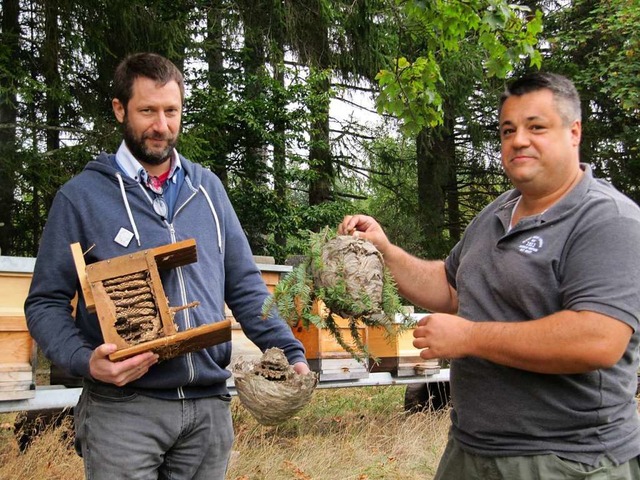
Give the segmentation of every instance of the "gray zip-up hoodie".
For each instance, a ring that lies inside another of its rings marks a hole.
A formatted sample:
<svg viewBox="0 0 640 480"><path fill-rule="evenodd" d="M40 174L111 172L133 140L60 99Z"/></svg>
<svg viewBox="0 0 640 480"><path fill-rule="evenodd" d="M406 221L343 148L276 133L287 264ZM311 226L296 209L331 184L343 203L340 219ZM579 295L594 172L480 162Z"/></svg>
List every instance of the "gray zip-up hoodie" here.
<svg viewBox="0 0 640 480"><path fill-rule="evenodd" d="M269 293L254 262L248 242L221 182L212 172L180 156L186 179L179 191L172 223L163 220L152 208L151 199L141 184L124 175L115 167L114 156L103 153L87 164L83 172L65 184L56 195L42 237L29 295L24 305L29 331L48 359L72 374L89 378L89 360L92 350L104 342L96 315L88 313L80 294L75 321L72 315L71 301L80 287L70 247L71 243L80 242L87 264L191 238L196 240L197 262L160 273L170 307L200 301L199 307L176 312L175 321L179 331L225 319L225 301L249 338L262 350L275 346L283 349L290 363L305 361L303 348L284 321L277 317L261 318L262 304ZM154 365L146 375L127 386L149 395L164 398L193 398L227 393L226 382L231 373L225 369L230 362L231 343L227 342Z"/></svg>

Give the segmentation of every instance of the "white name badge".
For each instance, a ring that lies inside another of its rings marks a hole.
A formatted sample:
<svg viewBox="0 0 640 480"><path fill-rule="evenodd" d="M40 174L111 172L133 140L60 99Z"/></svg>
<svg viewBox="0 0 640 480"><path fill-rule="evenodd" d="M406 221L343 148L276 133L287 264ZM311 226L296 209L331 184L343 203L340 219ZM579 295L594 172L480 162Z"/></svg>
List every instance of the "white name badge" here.
<svg viewBox="0 0 640 480"><path fill-rule="evenodd" d="M115 242L124 247L127 247L131 241L131 239L135 236L132 232L128 230L123 227L121 227L118 233L114 239Z"/></svg>

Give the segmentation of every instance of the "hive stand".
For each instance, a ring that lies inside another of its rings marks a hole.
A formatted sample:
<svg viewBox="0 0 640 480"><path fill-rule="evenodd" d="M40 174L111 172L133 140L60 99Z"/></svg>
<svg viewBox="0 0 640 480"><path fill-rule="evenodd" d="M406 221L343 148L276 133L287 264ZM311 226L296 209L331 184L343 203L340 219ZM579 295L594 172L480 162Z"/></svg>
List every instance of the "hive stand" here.
<svg viewBox="0 0 640 480"><path fill-rule="evenodd" d="M420 350L413 346L413 336L414 326L404 326L405 316L397 313L395 320L396 324L392 325L389 331L381 326L366 326L360 323L356 328L371 357L362 362L355 360L352 355L343 349L327 329L320 329L311 324L306 327L299 323L292 328L294 334L303 344L307 361L311 369L320 374L320 381L349 380L367 378L370 373L388 372L398 377L433 375L440 372L440 359L425 360L420 357ZM334 319L346 343L353 344L353 338L350 332L348 320L334 315ZM316 298L312 306L312 314L323 315L324 304ZM416 323L425 314L414 314L409 314Z"/></svg>
<svg viewBox="0 0 640 480"><path fill-rule="evenodd" d="M413 332L415 328L403 326L404 316L397 313L396 318L397 323L391 326L392 333L387 332L384 327L367 327L368 332L367 343L370 354L377 360L371 363L370 372L388 372L399 377L407 377L419 375L433 375L440 372L440 359L425 360L420 357L420 349L413 347ZM412 314L415 320L421 318L421 314Z"/></svg>
<svg viewBox="0 0 640 480"><path fill-rule="evenodd" d="M72 244L71 248L86 306L89 311L97 314L105 343L114 343L118 349L108 356L113 361L122 360L147 351L153 351L159 355L161 360L167 359L231 340L231 321L225 320L178 332L160 278L159 270L165 270L196 262L197 256L195 240L191 239L184 241L105 260L88 265L85 264L84 256L79 243ZM104 282L145 271L161 324L161 328L156 338L135 343L125 340L116 330L116 307L105 287Z"/></svg>

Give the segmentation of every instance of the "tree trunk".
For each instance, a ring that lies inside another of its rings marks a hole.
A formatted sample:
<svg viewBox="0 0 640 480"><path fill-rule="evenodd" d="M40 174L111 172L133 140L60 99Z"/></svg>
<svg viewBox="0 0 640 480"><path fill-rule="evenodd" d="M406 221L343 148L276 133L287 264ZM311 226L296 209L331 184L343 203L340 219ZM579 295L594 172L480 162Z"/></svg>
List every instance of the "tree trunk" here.
<svg viewBox="0 0 640 480"><path fill-rule="evenodd" d="M225 88L223 56L223 37L222 14L223 8L221 0L217 0L212 2L207 14L207 40L205 50L205 54L208 67L208 84L213 91L224 91ZM211 144L211 150L217 158L212 159L211 163L213 172L217 175L226 187L228 184L228 172L226 158L227 150L225 141L221 138L212 135L208 140Z"/></svg>
<svg viewBox="0 0 640 480"><path fill-rule="evenodd" d="M309 168L311 175L309 181L309 206L317 205L334 200L333 189L335 173L330 146L329 127L330 87L331 77L330 73L332 62L329 34L329 22L326 11L322 11L321 4L309 1L307 32L305 33L306 43L304 47L303 56L307 60L310 70L310 82L312 86L312 97L308 103L311 121L310 130Z"/></svg>
<svg viewBox="0 0 640 480"><path fill-rule="evenodd" d="M422 130L418 135L417 142L418 194L419 204L418 211L419 221L424 237L424 251L434 257L442 257L447 253L448 246L442 231L450 224L445 217L447 202L447 190L452 188L452 179L455 179L455 140L453 130L454 120L445 114L444 124L440 127ZM455 199L455 189L450 193L449 198ZM454 208L454 204L448 204L449 209Z"/></svg>
<svg viewBox="0 0 640 480"><path fill-rule="evenodd" d="M265 67L265 39L262 26L263 15L251 1L251 5L245 5L241 8L244 30L244 47L242 53L244 75L245 79L244 92L244 102L249 105L259 105L260 97L265 87L264 83ZM255 187L266 183L266 149L261 130L262 125L254 126L245 123L242 140L244 153L243 172L245 180L253 183Z"/></svg>
<svg viewBox="0 0 640 480"><path fill-rule="evenodd" d="M317 99L315 108L311 113L313 120L311 125L310 140L309 164L312 175L309 186L309 206L316 205L333 200L334 167L330 148L329 127L329 93L330 83L327 77L317 82L314 94Z"/></svg>
<svg viewBox="0 0 640 480"><path fill-rule="evenodd" d="M286 151L286 99L284 95L285 87L284 56L284 41L285 36L284 27L284 11L278 1L273 3L277 5L274 9L273 22L273 42L271 50L273 59L274 76L280 89L274 99L276 103L275 110L277 112L274 121L273 170L274 191L277 204L283 206L287 205ZM274 233L274 241L283 253L287 244L286 230L280 222L276 227Z"/></svg>
<svg viewBox="0 0 640 480"><path fill-rule="evenodd" d="M60 105L57 99L61 85L60 77L58 68L59 54L58 0L46 0L45 7L45 35L42 50L43 72L47 88L45 102L46 122L47 126L46 137L46 149L53 161L59 161L60 157L56 154L60 147ZM44 200L47 212L55 195L55 191L50 191ZM61 167L57 164L54 171L62 171ZM38 231L36 237L39 238L41 231Z"/></svg>
<svg viewBox="0 0 640 480"><path fill-rule="evenodd" d="M455 244L461 239L463 230L460 209L457 172L457 163L454 158L454 163L450 165L448 170L449 176L449 180L446 189L446 209L448 217L448 228L450 241Z"/></svg>
<svg viewBox="0 0 640 480"><path fill-rule="evenodd" d="M3 158L0 162L0 254L5 255L16 254L13 250L13 241L15 233L13 226L13 214L15 210L15 202L14 195L16 184L17 157L16 152L16 125L17 117L16 100L16 85L20 80L12 77L7 73L12 71L9 64L6 68L0 69L0 83L3 87L3 91L0 95L0 158ZM3 46L6 50L6 58L12 61L20 57L19 48L19 0L2 0L1 8L2 18L1 22Z"/></svg>

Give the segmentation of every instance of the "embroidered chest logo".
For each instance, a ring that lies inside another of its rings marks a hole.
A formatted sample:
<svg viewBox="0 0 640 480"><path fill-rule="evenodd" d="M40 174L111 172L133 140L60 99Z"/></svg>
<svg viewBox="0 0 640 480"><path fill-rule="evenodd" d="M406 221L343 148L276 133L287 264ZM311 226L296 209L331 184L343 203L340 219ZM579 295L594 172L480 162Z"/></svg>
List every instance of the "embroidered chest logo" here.
<svg viewBox="0 0 640 480"><path fill-rule="evenodd" d="M536 253L542 248L543 244L543 239L538 236L533 236L528 238L521 242L520 246L518 247L520 252L528 254Z"/></svg>

